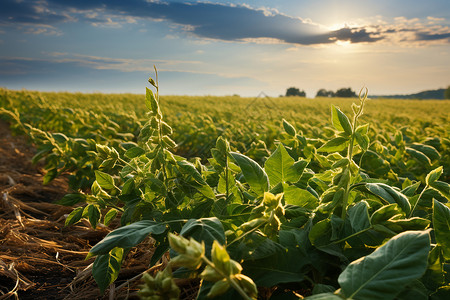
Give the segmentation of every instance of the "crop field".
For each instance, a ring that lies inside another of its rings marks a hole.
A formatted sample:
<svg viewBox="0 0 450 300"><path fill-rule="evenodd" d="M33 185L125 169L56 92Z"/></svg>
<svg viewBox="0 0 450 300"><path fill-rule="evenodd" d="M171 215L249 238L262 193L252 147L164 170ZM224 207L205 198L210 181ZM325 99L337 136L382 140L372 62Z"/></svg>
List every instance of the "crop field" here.
<svg viewBox="0 0 450 300"><path fill-rule="evenodd" d="M450 299L450 100L372 100L365 89L358 98L228 97L159 96L159 84L150 78L146 95L50 93L0 89L0 119L6 127L2 129L0 186L2 198L0 257L1 299L14 296L25 300L44 294L53 299L123 299L321 299L325 300L360 299ZM59 267L63 275L53 275Z"/></svg>

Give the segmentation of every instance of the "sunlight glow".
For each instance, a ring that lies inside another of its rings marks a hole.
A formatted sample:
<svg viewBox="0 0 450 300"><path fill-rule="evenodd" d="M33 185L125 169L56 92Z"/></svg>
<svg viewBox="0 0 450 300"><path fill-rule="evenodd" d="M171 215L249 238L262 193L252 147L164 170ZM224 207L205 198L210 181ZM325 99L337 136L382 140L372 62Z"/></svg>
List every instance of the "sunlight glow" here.
<svg viewBox="0 0 450 300"><path fill-rule="evenodd" d="M348 41L344 41L338 40L337 42L336 40L336 45L344 47L349 47L351 44L351 42L347 40Z"/></svg>

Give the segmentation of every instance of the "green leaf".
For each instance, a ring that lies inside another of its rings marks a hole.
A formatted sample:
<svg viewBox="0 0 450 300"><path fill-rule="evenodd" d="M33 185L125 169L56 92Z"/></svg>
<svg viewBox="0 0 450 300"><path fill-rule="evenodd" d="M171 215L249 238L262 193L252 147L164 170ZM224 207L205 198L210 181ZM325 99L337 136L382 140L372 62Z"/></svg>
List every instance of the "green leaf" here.
<svg viewBox="0 0 450 300"><path fill-rule="evenodd" d="M330 140L323 145L316 151L320 152L339 152L347 148L349 143L349 142L348 138L342 137L337 137Z"/></svg>
<svg viewBox="0 0 450 300"><path fill-rule="evenodd" d="M436 239L436 242L441 246L444 257L448 260L450 260L450 209L445 205L434 199L433 204L433 226Z"/></svg>
<svg viewBox="0 0 450 300"><path fill-rule="evenodd" d="M104 218L104 225L108 226L115 218L117 216L118 212L118 210L114 208L111 208L106 214Z"/></svg>
<svg viewBox="0 0 450 300"><path fill-rule="evenodd" d="M308 190L301 189L294 185L289 185L285 184L283 185L284 199L286 204L289 204L307 208L310 209L314 209L318 204L319 200L312 194Z"/></svg>
<svg viewBox="0 0 450 300"><path fill-rule="evenodd" d="M400 210L399 206L396 203L392 204L386 205L380 208L373 213L370 219L371 224L373 225L382 223L397 215L404 216L405 214L404 212Z"/></svg>
<svg viewBox="0 0 450 300"><path fill-rule="evenodd" d="M261 195L265 192L269 190L269 179L267 175L263 169L253 160L242 154L234 152L230 152L231 156L234 158L241 169L245 179L252 189L254 191L259 195Z"/></svg>
<svg viewBox="0 0 450 300"><path fill-rule="evenodd" d="M361 135L367 135L369 130L369 125L368 123L363 125L358 126L356 130L355 129L355 133L357 133Z"/></svg>
<svg viewBox="0 0 450 300"><path fill-rule="evenodd" d="M430 220L418 217L411 217L413 218L405 219L392 219L385 222L384 224L386 227L398 232L402 231L413 230L423 230L427 228L431 222Z"/></svg>
<svg viewBox="0 0 450 300"><path fill-rule="evenodd" d="M315 284L312 291L313 295L317 294L328 293L334 293L336 289L335 287L330 285L322 284L316 283L318 284Z"/></svg>
<svg viewBox="0 0 450 300"><path fill-rule="evenodd" d="M108 174L100 171L95 170L95 175L97 183L103 188L106 189L114 189L115 185L114 186L114 181L111 175Z"/></svg>
<svg viewBox="0 0 450 300"><path fill-rule="evenodd" d="M425 274L422 278L423 283L426 285L429 290L436 290L437 288L445 283L445 274L443 266L445 261L442 254L442 250L441 246L437 245L430 251L428 258L428 266L427 270Z"/></svg>
<svg viewBox="0 0 450 300"><path fill-rule="evenodd" d="M243 267L247 275L251 277L258 286L271 287L281 283L299 282L305 279L304 269L310 262L306 254L297 248L291 248L286 251L278 251L275 255L259 260L245 260Z"/></svg>
<svg viewBox="0 0 450 300"><path fill-rule="evenodd" d="M439 153L433 146L416 143L413 143L410 147L418 151L419 151L425 155L432 161L434 161L440 159L441 155Z"/></svg>
<svg viewBox="0 0 450 300"><path fill-rule="evenodd" d="M430 240L428 231L408 231L397 235L372 253L353 262L342 272L338 279L341 288L341 292L346 298L359 299L385 300L394 299L397 294L408 284L412 281L421 277L424 273L427 267L427 259L430 248Z"/></svg>
<svg viewBox="0 0 450 300"><path fill-rule="evenodd" d="M145 154L145 150L139 147L135 147L128 149L125 153L125 155L126 157L131 159L139 156L143 154Z"/></svg>
<svg viewBox="0 0 450 300"><path fill-rule="evenodd" d="M422 280L414 280L414 281L407 285L400 294L399 293L395 299L396 300L412 300L410 299L419 300L429 300L428 294L429 294L428 290L427 289L421 281Z"/></svg>
<svg viewBox="0 0 450 300"><path fill-rule="evenodd" d="M85 201L86 197L86 195L82 194L66 194L64 197L59 200L58 200L54 203L61 205L68 206L72 206L80 202L81 202Z"/></svg>
<svg viewBox="0 0 450 300"><path fill-rule="evenodd" d="M84 207L77 207L70 213L65 222L65 226L69 226L76 223L82 218Z"/></svg>
<svg viewBox="0 0 450 300"><path fill-rule="evenodd" d="M95 229L100 219L101 215L100 210L97 206L93 204L89 204L87 207L87 215L90 223L93 228Z"/></svg>
<svg viewBox="0 0 450 300"><path fill-rule="evenodd" d="M210 217L212 218L189 219L186 224L182 228L180 234L186 238L191 237L200 242L203 241L205 242L205 247L207 254L211 250L214 240L216 240L222 245L226 244L226 240L223 226L219 219L215 217Z"/></svg>
<svg viewBox="0 0 450 300"><path fill-rule="evenodd" d="M159 106L153 93L150 89L146 87L146 96L145 103L148 109L152 111L154 115L157 115L159 112Z"/></svg>
<svg viewBox="0 0 450 300"><path fill-rule="evenodd" d="M332 229L331 223L330 219L324 219L315 224L311 229L309 233L308 237L312 245L314 245L318 247L328 244L331 237Z"/></svg>
<svg viewBox="0 0 450 300"><path fill-rule="evenodd" d="M112 283L117 279L121 266L123 255L124 250L121 248L115 248L106 254L100 255L95 259L92 270L92 274L96 282L100 289L101 293L104 293L105 289Z"/></svg>
<svg viewBox="0 0 450 300"><path fill-rule="evenodd" d="M421 183L420 181L419 181L415 183L405 187L405 188L400 192L406 196L411 197L415 196L414 195Z"/></svg>
<svg viewBox="0 0 450 300"><path fill-rule="evenodd" d="M315 295L314 295L303 298L306 300L343 300L343 298L339 296L332 293L323 293Z"/></svg>
<svg viewBox="0 0 450 300"><path fill-rule="evenodd" d="M344 131L347 135L351 135L352 133L352 127L348 118L339 108L332 105L331 109L332 115L332 123L335 128L340 131Z"/></svg>
<svg viewBox="0 0 450 300"><path fill-rule="evenodd" d="M267 160L264 165L264 169L268 176L272 187L277 185L279 183L288 181L293 182L297 182L301 175L298 171L294 166L294 159L289 155L284 146L280 143L277 148ZM303 172L303 168L301 171Z"/></svg>
<svg viewBox="0 0 450 300"><path fill-rule="evenodd" d="M239 258L245 260L258 260L271 258L278 253L284 255L286 252L286 247L268 238L257 233L254 232L246 236L245 240L241 240L240 244L236 247L239 254Z"/></svg>
<svg viewBox="0 0 450 300"><path fill-rule="evenodd" d="M88 257L91 257L95 255L108 254L114 247L125 248L130 248L135 246L147 237L148 234L160 234L164 233L166 229L166 225L162 223L158 223L154 221L146 220L142 220L126 226L117 229L111 232L101 241L94 246L89 252Z"/></svg>
<svg viewBox="0 0 450 300"><path fill-rule="evenodd" d="M360 145L361 149L363 149L365 152L369 147L370 140L369 137L365 134L361 134L358 132L356 132L355 135L356 142Z"/></svg>
<svg viewBox="0 0 450 300"><path fill-rule="evenodd" d="M441 166L433 170L429 173L427 174L426 179L426 184L430 186L433 183L439 179L443 172L443 167Z"/></svg>
<svg viewBox="0 0 450 300"><path fill-rule="evenodd" d="M431 187L436 190L444 197L449 201L450 201L450 184L449 184L446 182L440 181L436 181L431 184Z"/></svg>
<svg viewBox="0 0 450 300"><path fill-rule="evenodd" d="M58 172L57 168L53 168L48 170L47 171L43 178L43 184L46 185L49 183L58 176Z"/></svg>
<svg viewBox="0 0 450 300"><path fill-rule="evenodd" d="M293 125L292 125L287 121L284 119L282 120L283 126L284 128L287 133L291 136L295 137L296 135L296 131Z"/></svg>
<svg viewBox="0 0 450 300"><path fill-rule="evenodd" d="M450 285L446 285L439 288L438 288L436 292L432 294L431 295L430 299L433 300L442 300L449 299L450 297Z"/></svg>
<svg viewBox="0 0 450 300"><path fill-rule="evenodd" d="M408 147L406 147L406 152L410 155L416 159L422 164L424 164L428 166L431 165L431 161L430 158L423 153L415 149Z"/></svg>
<svg viewBox="0 0 450 300"><path fill-rule="evenodd" d="M214 192L211 187L207 184L205 183L204 185L196 186L194 186L195 189L205 197L209 199L211 199L215 200L216 197Z"/></svg>
<svg viewBox="0 0 450 300"><path fill-rule="evenodd" d="M365 186L369 192L383 199L389 203L397 203L402 210L408 215L411 209L411 206L407 197L400 192L394 189L390 186L383 183L366 183Z"/></svg>
<svg viewBox="0 0 450 300"><path fill-rule="evenodd" d="M135 184L134 177L129 177L125 182L122 187L122 192L121 190L122 195L126 195L131 194L133 193L135 188Z"/></svg>
<svg viewBox="0 0 450 300"><path fill-rule="evenodd" d="M181 160L183 161L177 161L177 165L180 167L180 171L191 176L196 182L202 185L205 185L206 183L202 176L192 163L189 162L185 160Z"/></svg>
<svg viewBox="0 0 450 300"><path fill-rule="evenodd" d="M355 205L353 206L348 210L349 218L352 228L354 232L358 232L368 228L370 227L370 224L368 210L369 206L367 202L365 201L360 201Z"/></svg>

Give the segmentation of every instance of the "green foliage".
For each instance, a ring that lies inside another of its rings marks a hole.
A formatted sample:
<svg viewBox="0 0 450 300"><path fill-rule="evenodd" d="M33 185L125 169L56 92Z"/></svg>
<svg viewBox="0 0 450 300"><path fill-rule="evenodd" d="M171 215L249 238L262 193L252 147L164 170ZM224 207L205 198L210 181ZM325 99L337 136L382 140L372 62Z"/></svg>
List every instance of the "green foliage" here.
<svg viewBox="0 0 450 300"><path fill-rule="evenodd" d="M396 236L384 245L377 249L371 254L353 262L342 272L338 279L341 289L340 293L350 299L392 299L406 287L412 281L420 278L426 270L428 253L430 249L430 243L429 234L425 231L407 231Z"/></svg>
<svg viewBox="0 0 450 300"><path fill-rule="evenodd" d="M350 88L340 88L342 89L338 89L335 94L336 97L357 97L356 93Z"/></svg>
<svg viewBox="0 0 450 300"><path fill-rule="evenodd" d="M305 91L299 89L295 87L291 87L287 89L286 92L285 96L287 97L291 96L306 97L306 95Z"/></svg>
<svg viewBox="0 0 450 300"><path fill-rule="evenodd" d="M444 94L444 99L450 99L450 86L449 86L445 89Z"/></svg>
<svg viewBox="0 0 450 300"><path fill-rule="evenodd" d="M319 89L321 90L318 90L316 94L316 98L319 97L335 97L335 93L333 91L324 89Z"/></svg>
<svg viewBox="0 0 450 300"><path fill-rule="evenodd" d="M58 202L65 205L76 206L66 219L67 227L87 218L94 229L99 223L110 224L117 218L121 224L92 248L87 257L96 257L93 269L94 278L103 292L116 279L130 249L149 236L155 241L154 255L147 264L154 265L167 251L171 257L169 267L154 276L144 275L140 296L144 299L176 299L181 293L174 280L183 272L172 272L171 266L184 267L183 276L203 278L198 298L209 296L257 298L274 291L273 297L289 297L300 291L310 299L402 299L437 298L448 295L449 245L449 182L450 148L448 115L427 119L411 119L413 115L406 104L401 109L379 99L367 105L367 90L361 94L359 102L352 105L346 100L333 99L342 109L325 101L308 108L308 101L280 99L279 108L273 107L258 116L233 113L253 103L240 97L239 102L221 103L206 98L201 101L176 101L170 98L161 103L157 74L155 80L149 79L152 89L147 88L145 100L114 102L100 97L95 107L88 108L89 99L80 100L85 107L67 108L68 103L79 105L60 94L61 107L37 95L2 90L2 116L12 122L12 127L29 135L40 149L33 160L43 162L47 172L43 181L48 182L57 176L68 176L72 191ZM209 105L217 107L217 115L203 109ZM429 105L419 107L424 118ZM370 127L363 117L368 115L372 121ZM135 115L133 105L143 110Z"/></svg>

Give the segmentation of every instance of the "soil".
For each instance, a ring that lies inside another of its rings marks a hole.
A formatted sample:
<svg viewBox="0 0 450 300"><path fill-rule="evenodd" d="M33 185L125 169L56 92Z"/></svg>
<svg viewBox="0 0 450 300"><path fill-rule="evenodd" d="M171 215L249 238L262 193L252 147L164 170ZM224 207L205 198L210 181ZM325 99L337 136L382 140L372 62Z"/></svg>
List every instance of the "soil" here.
<svg viewBox="0 0 450 300"><path fill-rule="evenodd" d="M94 259L85 260L88 250L114 228L99 226L94 230L87 221L68 227L64 226L65 218L74 209L52 203L66 194L68 189L67 180L60 177L45 186L41 183L45 172L41 165L31 165L31 159L36 151L25 136L13 136L7 123L0 120L0 282L0 299L137 299L140 274L147 270L152 253L152 242L149 238L129 253L122 267L118 280L102 296L91 274L91 265Z"/></svg>

